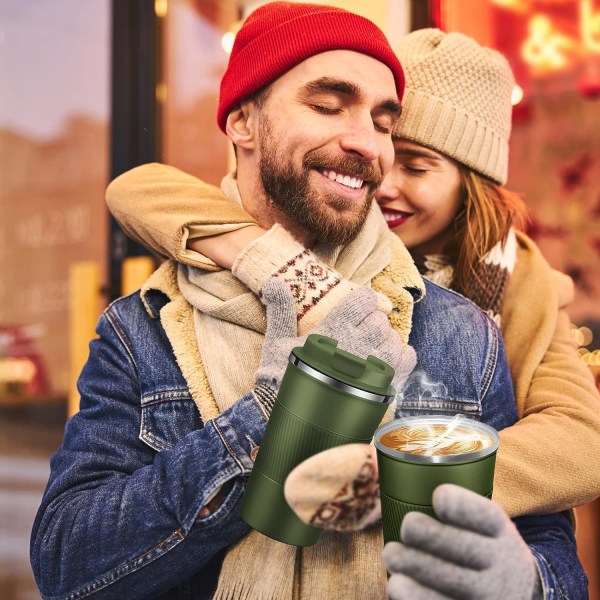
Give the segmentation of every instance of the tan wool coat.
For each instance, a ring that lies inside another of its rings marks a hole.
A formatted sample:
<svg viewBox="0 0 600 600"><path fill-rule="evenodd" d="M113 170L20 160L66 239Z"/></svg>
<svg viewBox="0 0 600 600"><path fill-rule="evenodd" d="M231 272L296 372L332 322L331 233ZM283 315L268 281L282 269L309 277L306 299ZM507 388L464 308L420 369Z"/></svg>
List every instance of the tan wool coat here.
<svg viewBox="0 0 600 600"><path fill-rule="evenodd" d="M600 398L589 370L577 356L565 307L573 298L572 280L551 268L533 242L523 234L518 234L517 262L509 283L502 311L502 332L515 388L516 403L520 420L516 425L501 431L493 499L501 503L511 516L561 511L589 502L600 495ZM219 269L212 262L185 248L188 236L195 231L202 235L235 229L254 222L241 206L226 198L219 188L207 184L172 167L154 163L133 169L114 180L107 189L107 203L112 214L129 235L162 257L209 269Z"/></svg>

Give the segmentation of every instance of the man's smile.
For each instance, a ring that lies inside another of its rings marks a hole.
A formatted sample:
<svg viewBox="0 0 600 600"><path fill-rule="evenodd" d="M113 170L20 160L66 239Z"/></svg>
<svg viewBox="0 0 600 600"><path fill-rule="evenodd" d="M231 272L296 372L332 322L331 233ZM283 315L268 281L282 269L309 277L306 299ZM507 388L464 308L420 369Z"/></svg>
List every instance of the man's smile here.
<svg viewBox="0 0 600 600"><path fill-rule="evenodd" d="M306 154L303 161L305 170L317 173L323 178L323 183L329 194L354 201L361 200L367 196L371 196L382 180L381 173L377 165L368 162L347 154L341 155L332 155L323 149L315 149Z"/></svg>
<svg viewBox="0 0 600 600"><path fill-rule="evenodd" d="M324 169L322 172L323 175L332 181L336 181L336 182L348 187L357 189L363 186L364 180L355 176L341 173L335 171L330 169Z"/></svg>
<svg viewBox="0 0 600 600"><path fill-rule="evenodd" d="M323 169L317 168L316 170L323 178L325 185L332 193L341 198L354 201L362 199L365 194L365 189L368 193L369 188L368 183L363 179L354 174L341 171L336 171L332 169Z"/></svg>

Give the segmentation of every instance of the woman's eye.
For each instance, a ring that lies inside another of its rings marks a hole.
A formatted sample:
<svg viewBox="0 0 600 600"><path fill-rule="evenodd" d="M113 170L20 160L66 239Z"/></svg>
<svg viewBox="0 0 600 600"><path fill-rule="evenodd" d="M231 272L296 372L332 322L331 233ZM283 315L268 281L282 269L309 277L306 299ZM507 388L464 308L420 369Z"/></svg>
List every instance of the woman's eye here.
<svg viewBox="0 0 600 600"><path fill-rule="evenodd" d="M425 169L420 168L408 165L404 165L404 169L410 173L413 174L423 174L427 172L427 170Z"/></svg>
<svg viewBox="0 0 600 600"><path fill-rule="evenodd" d="M312 105L313 110L322 114L328 115L332 115L339 114L342 110L338 108L333 108L321 105L313 104L315 105Z"/></svg>

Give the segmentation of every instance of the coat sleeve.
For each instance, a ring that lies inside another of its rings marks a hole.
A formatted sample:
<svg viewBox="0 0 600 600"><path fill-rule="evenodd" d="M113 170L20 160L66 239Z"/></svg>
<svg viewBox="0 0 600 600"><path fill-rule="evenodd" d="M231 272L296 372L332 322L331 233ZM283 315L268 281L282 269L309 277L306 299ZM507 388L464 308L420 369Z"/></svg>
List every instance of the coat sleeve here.
<svg viewBox="0 0 600 600"><path fill-rule="evenodd" d="M244 535L249 529L239 516L239 507L246 478L252 469L251 450L260 443L265 425L257 406L249 394L199 429L192 429L172 447L157 452L140 439L143 423L140 406L140 390L135 355L121 325L104 314L99 323L97 339L91 342L89 358L78 382L81 399L81 410L67 423L63 443L52 459L50 478L34 523L31 540L31 562L38 586L44 598L83 597L93 593L99 598L147 598L168 590L206 566L215 555ZM206 506L220 489L228 491L219 507L207 513Z"/></svg>
<svg viewBox="0 0 600 600"><path fill-rule="evenodd" d="M495 497L511 515L561 511L589 502L600 494L600 397L591 373L578 356L571 335L569 318L563 307L570 294L563 277L561 285L557 287L557 278L531 241L521 236L522 249L519 253L517 267L508 289L503 312L503 333L511 372L513 376L519 420L515 426L501 432L495 483Z"/></svg>
<svg viewBox="0 0 600 600"><path fill-rule="evenodd" d="M215 226L224 225L223 231L228 231L254 223L254 219L240 206L225 196L220 188L206 183L174 167L158 163L150 163L133 168L114 179L109 185L106 192L106 202L111 213L127 235L163 258L173 258L177 261L210 270L218 270L214 263L201 261L201 255L185 252L185 246L189 227L201 225Z"/></svg>

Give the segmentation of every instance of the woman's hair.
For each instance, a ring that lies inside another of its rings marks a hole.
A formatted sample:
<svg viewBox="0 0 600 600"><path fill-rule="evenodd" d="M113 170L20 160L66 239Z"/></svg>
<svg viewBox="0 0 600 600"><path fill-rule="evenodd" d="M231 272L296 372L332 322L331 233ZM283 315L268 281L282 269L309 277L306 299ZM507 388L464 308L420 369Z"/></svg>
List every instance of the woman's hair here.
<svg viewBox="0 0 600 600"><path fill-rule="evenodd" d="M487 283L482 279L480 266L486 254L498 243L505 243L511 227L523 230L527 223L527 210L523 201L519 195L505 189L494 182L463 165L459 164L461 183L461 190L464 199L462 208L455 219L453 239L444 250L450 257L454 266L453 289L470 298L474 298Z"/></svg>

